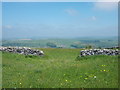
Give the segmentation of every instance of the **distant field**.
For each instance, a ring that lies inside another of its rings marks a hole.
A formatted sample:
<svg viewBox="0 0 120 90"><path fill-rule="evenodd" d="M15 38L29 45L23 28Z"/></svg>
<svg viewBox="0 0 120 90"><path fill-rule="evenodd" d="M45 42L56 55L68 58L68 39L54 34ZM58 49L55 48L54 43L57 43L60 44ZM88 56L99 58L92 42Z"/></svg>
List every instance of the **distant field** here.
<svg viewBox="0 0 120 90"><path fill-rule="evenodd" d="M32 57L26 57L23 55L8 53L4 52L2 55L2 59L3 65L2 63L3 73L3 88L117 88L118 86L118 57L116 56L89 56L86 58L82 58L77 59L78 54L79 56L80 49L64 49L46 48L39 48L39 49L44 51L45 52L45 56L41 57L34 56Z"/></svg>
<svg viewBox="0 0 120 90"><path fill-rule="evenodd" d="M47 47L48 48L51 46L47 44L50 43L52 43L54 46L54 48L60 48L58 47L69 48L84 48L89 45L90 45L94 48L99 48L99 47L103 48L117 46L118 44L118 40L116 36L116 38L112 37L114 38L77 38L61 39L54 39L56 38L50 39L37 39L25 40L27 39L23 40L16 39L14 40L3 40L2 43L3 46L20 46L25 47L23 46L30 47L45 48Z"/></svg>

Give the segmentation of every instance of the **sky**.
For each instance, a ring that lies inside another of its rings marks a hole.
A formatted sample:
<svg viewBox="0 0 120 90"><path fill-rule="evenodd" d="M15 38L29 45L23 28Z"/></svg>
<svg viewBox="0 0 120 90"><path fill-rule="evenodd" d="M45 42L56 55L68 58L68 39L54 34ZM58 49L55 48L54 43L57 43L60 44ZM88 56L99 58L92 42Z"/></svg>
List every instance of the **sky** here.
<svg viewBox="0 0 120 90"><path fill-rule="evenodd" d="M2 5L2 34L3 38L32 38L36 37L41 38L67 38L86 37L106 37L117 36L118 34L118 10L117 3L115 2L3 2Z"/></svg>

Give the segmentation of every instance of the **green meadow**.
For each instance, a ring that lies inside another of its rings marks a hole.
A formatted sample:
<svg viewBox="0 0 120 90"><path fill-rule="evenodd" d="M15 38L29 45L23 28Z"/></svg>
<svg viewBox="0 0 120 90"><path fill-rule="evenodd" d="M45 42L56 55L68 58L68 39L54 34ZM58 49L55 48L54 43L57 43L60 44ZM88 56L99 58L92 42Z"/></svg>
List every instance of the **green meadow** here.
<svg viewBox="0 0 120 90"><path fill-rule="evenodd" d="M40 57L38 56L26 56L18 54L3 52L2 55L2 87L5 88L118 88L118 56L106 56L102 55L98 56L88 56L84 58L82 57L83 58L78 57L79 54L81 49L65 49L59 48L39 48L39 49L44 51L45 55L45 56Z"/></svg>

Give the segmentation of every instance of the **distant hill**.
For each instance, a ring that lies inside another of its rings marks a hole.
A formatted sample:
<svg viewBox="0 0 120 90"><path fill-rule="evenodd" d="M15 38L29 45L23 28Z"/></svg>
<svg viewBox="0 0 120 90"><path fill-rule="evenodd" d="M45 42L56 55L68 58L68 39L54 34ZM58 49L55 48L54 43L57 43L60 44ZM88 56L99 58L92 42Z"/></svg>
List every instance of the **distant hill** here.
<svg viewBox="0 0 120 90"><path fill-rule="evenodd" d="M118 39L117 37L113 37L112 39L112 37L100 38L96 38L90 37L92 38L47 38L33 39L29 38L21 39L16 39L2 40L2 45L5 46L20 46L31 47L44 48L48 48L53 47L49 45L54 45L55 47L53 48L86 48L87 46L91 46L93 48L107 48L111 47L118 46ZM52 44L47 44L50 43Z"/></svg>

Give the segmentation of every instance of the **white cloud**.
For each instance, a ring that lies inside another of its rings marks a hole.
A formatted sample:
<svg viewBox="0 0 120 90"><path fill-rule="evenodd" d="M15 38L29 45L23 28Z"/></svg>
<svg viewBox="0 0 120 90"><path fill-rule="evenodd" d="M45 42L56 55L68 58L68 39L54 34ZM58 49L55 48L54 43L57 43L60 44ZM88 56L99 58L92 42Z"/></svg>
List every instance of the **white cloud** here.
<svg viewBox="0 0 120 90"><path fill-rule="evenodd" d="M2 27L5 29L12 29L14 27L10 25L6 25Z"/></svg>
<svg viewBox="0 0 120 90"><path fill-rule="evenodd" d="M94 16L92 16L92 20L95 21L96 19L96 17Z"/></svg>
<svg viewBox="0 0 120 90"><path fill-rule="evenodd" d="M66 9L65 12L72 16L74 16L78 14L78 11L74 9Z"/></svg>
<svg viewBox="0 0 120 90"><path fill-rule="evenodd" d="M94 8L98 10L99 9L100 10L104 10L109 11L117 9L118 5L118 3L116 2L111 2L113 1L109 2L98 2L100 1L94 3Z"/></svg>

